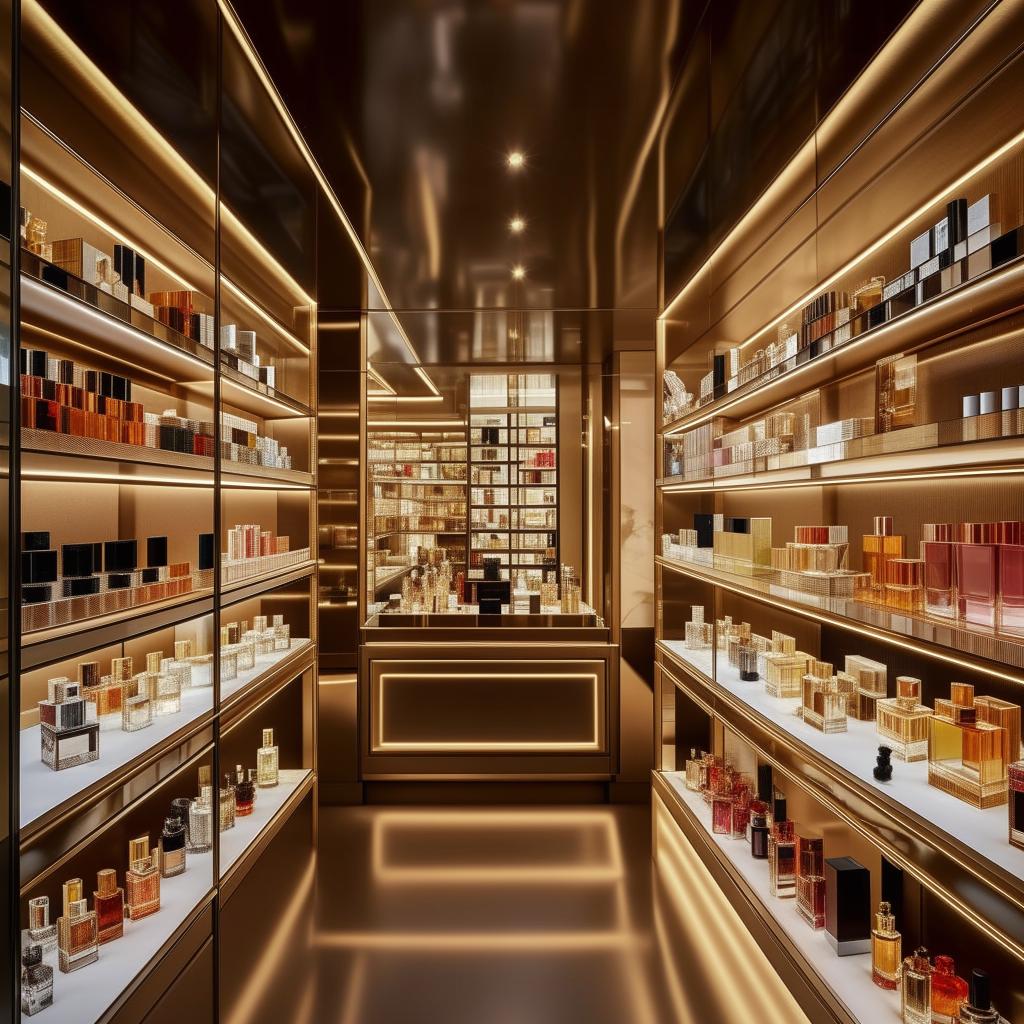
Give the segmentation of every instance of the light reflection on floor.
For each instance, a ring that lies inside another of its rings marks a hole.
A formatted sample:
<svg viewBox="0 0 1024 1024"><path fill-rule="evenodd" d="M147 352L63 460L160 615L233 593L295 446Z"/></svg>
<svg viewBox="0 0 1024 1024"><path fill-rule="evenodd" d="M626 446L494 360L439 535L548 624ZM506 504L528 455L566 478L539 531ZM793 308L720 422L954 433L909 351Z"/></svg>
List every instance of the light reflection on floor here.
<svg viewBox="0 0 1024 1024"><path fill-rule="evenodd" d="M693 909L674 892L676 882L655 881L650 855L650 813L646 807L599 807L565 808L321 808L315 955L317 989L309 1019L347 1024L559 1024L654 1024L711 1020L699 991L719 979L707 977L708 944L717 931L684 916ZM713 1022L765 1019L760 998L745 1007L741 1001Z"/></svg>

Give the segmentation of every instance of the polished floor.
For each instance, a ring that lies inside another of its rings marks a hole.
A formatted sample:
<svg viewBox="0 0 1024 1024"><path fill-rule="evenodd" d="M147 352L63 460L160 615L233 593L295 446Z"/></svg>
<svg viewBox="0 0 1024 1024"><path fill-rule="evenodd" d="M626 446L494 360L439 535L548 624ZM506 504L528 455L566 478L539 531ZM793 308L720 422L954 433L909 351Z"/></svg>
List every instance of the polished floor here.
<svg viewBox="0 0 1024 1024"><path fill-rule="evenodd" d="M730 943L729 909L688 848L673 847L664 872L651 861L651 821L648 807L488 808L324 807L319 812L319 857L298 880L308 897L294 900L279 933L299 964L282 992L280 978L261 987L259 973L250 976L247 996L231 1015L238 1024L272 1019L276 1024L554 1024L660 1024L665 1021L722 1024L769 1020L802 1021L804 1015L778 995L779 982L757 950ZM745 961L736 972L729 964L738 953ZM777 1001L767 1014L765 999Z"/></svg>

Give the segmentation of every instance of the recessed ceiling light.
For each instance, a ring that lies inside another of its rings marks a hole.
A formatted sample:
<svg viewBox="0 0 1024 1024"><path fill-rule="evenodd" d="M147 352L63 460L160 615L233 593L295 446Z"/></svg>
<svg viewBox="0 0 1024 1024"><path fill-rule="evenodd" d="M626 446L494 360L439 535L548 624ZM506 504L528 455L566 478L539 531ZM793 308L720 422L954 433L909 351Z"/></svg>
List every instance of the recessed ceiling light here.
<svg viewBox="0 0 1024 1024"><path fill-rule="evenodd" d="M522 233L525 228L525 220L521 216L517 215L510 219L509 224L509 229L511 233L516 234Z"/></svg>
<svg viewBox="0 0 1024 1024"><path fill-rule="evenodd" d="M526 269L521 265L517 265L512 268L512 275L513 279L519 281L524 279L526 275Z"/></svg>
<svg viewBox="0 0 1024 1024"><path fill-rule="evenodd" d="M522 151L514 150L507 155L507 166L512 170L520 170L525 164L525 155Z"/></svg>

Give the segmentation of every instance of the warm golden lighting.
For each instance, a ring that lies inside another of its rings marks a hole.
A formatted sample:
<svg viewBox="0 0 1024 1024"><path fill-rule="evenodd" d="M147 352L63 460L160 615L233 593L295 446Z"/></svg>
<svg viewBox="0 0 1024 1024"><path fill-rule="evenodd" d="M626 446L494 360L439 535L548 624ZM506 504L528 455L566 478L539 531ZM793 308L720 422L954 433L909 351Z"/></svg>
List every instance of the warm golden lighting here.
<svg viewBox="0 0 1024 1024"><path fill-rule="evenodd" d="M523 280L526 275L526 268L519 263L512 268L512 276L514 280L519 281Z"/></svg>
<svg viewBox="0 0 1024 1024"><path fill-rule="evenodd" d="M506 162L509 169L515 171L522 169L525 165L525 154L519 150L513 150L506 156Z"/></svg>
<svg viewBox="0 0 1024 1024"><path fill-rule="evenodd" d="M524 231L526 224L525 219L517 214L509 222L509 231L514 234L519 234Z"/></svg>

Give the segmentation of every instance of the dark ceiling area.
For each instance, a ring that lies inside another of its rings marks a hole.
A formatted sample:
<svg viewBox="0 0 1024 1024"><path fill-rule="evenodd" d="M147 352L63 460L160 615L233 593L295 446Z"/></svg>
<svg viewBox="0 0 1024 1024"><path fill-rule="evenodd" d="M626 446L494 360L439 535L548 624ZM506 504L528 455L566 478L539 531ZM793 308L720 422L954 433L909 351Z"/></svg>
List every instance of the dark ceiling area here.
<svg viewBox="0 0 1024 1024"><path fill-rule="evenodd" d="M653 127L670 90L672 61L692 12L685 0L348 0L338 3L297 0L239 0L236 6L257 48L364 239L393 309L417 311L650 309L656 307L657 211L652 153ZM426 361L473 358L474 326L468 317L403 317L408 333ZM647 248L627 252L631 225L642 217ZM507 156L516 150L525 156L522 168L509 169ZM588 323L585 315L562 316L575 330ZM525 223L518 235L509 226L518 215ZM428 322L434 326L431 338L417 336Z"/></svg>

